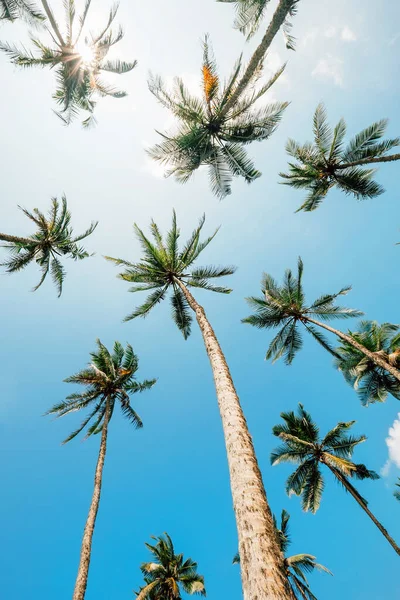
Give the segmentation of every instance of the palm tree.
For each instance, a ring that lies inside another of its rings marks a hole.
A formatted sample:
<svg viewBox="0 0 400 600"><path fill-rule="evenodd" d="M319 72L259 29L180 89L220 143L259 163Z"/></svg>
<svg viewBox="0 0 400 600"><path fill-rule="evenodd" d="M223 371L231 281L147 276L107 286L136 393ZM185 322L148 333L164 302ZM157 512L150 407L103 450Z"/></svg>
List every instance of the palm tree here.
<svg viewBox="0 0 400 600"><path fill-rule="evenodd" d="M236 12L234 27L246 35L248 40L251 38L258 29L263 18L264 18L269 0L216 0L219 2L231 3L235 4ZM286 43L287 49L294 49L295 39L289 34L292 27L291 23L287 17L286 17L283 23L282 27ZM296 3L294 3L289 11L288 17L294 16L297 8Z"/></svg>
<svg viewBox="0 0 400 600"><path fill-rule="evenodd" d="M344 340L335 351L337 355L335 359L336 366L343 374L347 382L355 388L362 403L365 407L374 402L384 402L390 392L395 398L400 399L400 385L398 380L389 373L352 345ZM351 337L364 347L398 369L400 365L400 339L399 326L389 323L384 323L380 325L375 321L362 321L356 332L348 332Z"/></svg>
<svg viewBox="0 0 400 600"><path fill-rule="evenodd" d="M45 19L44 15L40 12L34 4L28 0L0 0L0 21L10 21L12 22L18 19L23 19L32 25L36 25Z"/></svg>
<svg viewBox="0 0 400 600"><path fill-rule="evenodd" d="M256 312L241 321L261 329L281 327L278 333L271 342L266 355L266 359L270 359L274 362L284 355L285 364L291 364L296 354L302 347L302 339L299 325L303 326L323 347L336 357L341 358L317 328L325 329L356 349L378 366L386 370L395 378L400 381L400 371L387 360L378 353L372 352L358 341L354 336L346 334L314 318L316 316L325 321L342 318L343 319L360 316L364 313L360 311L335 305L335 300L340 296L345 295L351 290L350 286L343 288L335 294L324 294L311 304L306 304L305 296L302 285L303 263L299 257L297 278L289 268L285 273L284 280L281 288L269 274L264 274L261 284L263 297L247 297L247 302Z"/></svg>
<svg viewBox="0 0 400 600"><path fill-rule="evenodd" d="M142 563L141 570L145 578L145 584L136 595L136 600L181 600L181 593L206 595L203 576L197 573L197 563L190 558L184 559L183 554L176 554L174 548L172 540L168 534L164 532L164 536L155 537L151 536L157 543L153 545L144 543L153 556L153 562Z"/></svg>
<svg viewBox="0 0 400 600"><path fill-rule="evenodd" d="M86 391L71 394L63 401L53 406L46 414L54 414L59 417L88 408L90 411L79 427L64 440L63 444L70 441L87 427L86 438L101 433L101 441L95 474L93 495L83 535L79 567L73 596L73 600L83 600L85 596L91 555L92 540L100 499L103 470L106 452L108 428L116 403L120 406L122 413L135 428L141 428L143 424L140 418L130 404L130 394L141 392L151 388L157 380L146 380L141 383L137 382L135 376L138 369L138 358L129 344L124 348L119 342L115 342L112 353L97 339L97 351L91 353L91 362L87 368L66 379L66 383L76 383L86 386Z"/></svg>
<svg viewBox="0 0 400 600"><path fill-rule="evenodd" d="M188 288L202 289L225 294L232 291L225 287L214 285L214 280L234 273L236 268L215 266L193 267L194 262L215 236L217 231L205 240L200 240L201 231L205 220L204 216L185 245L179 250L178 242L180 234L174 211L171 229L164 238L155 222L151 222L152 241L146 237L142 230L135 224L135 231L144 253L141 262L132 263L125 260L106 257L117 265L121 265L125 270L118 277L135 285L130 288L130 292L151 291L145 302L126 317L125 321L139 317L144 317L171 292L172 317L185 339L190 335L193 311L200 328L213 373L218 403L222 421L227 452L233 501L238 531L244 599L265 598L272 600L289 600L290 596L283 566L283 556L277 543L274 527L252 441L224 354L203 308L197 302Z"/></svg>
<svg viewBox="0 0 400 600"><path fill-rule="evenodd" d="M311 211L316 209L324 199L330 189L336 186L347 194L352 195L357 199L373 198L384 192L384 188L373 180L376 169L364 167L371 164L395 161L400 160L400 154L386 155L392 148L400 145L400 138L382 140L388 122L385 118L373 124L359 133L344 147L344 140L346 133L346 124L343 117L332 131L327 121L326 109L323 104L319 104L315 112L313 123L314 143L299 144L290 138L286 146L287 153L299 162L289 164L289 174L280 173L284 184L295 188L306 189L310 192L298 210Z"/></svg>
<svg viewBox="0 0 400 600"><path fill-rule="evenodd" d="M49 271L58 291L58 296L60 297L64 280L66 274L59 257L68 256L75 260L80 260L90 256L83 247L79 246L78 242L89 236L97 226L98 222L92 222L89 228L81 235L73 236L73 231L70 225L71 215L68 210L66 197L62 195L61 206L56 197L52 199L52 206L47 217L35 207L32 213L25 209L20 207L23 212L38 228L36 232L29 237L21 237L0 233L0 241L7 242L2 246L7 249L11 255L1 266L5 266L8 273L12 273L21 270L34 261L39 265L42 275L39 282L33 289L34 292L41 286Z"/></svg>
<svg viewBox="0 0 400 600"><path fill-rule="evenodd" d="M393 494L396 499L400 501L400 489L399 490L395 490ZM400 478L398 478L398 483L394 484L396 485L396 487L400 488L400 482Z"/></svg>
<svg viewBox="0 0 400 600"><path fill-rule="evenodd" d="M10 57L12 63L22 67L47 66L56 71L57 88L53 98L62 108L57 114L67 126L82 110L90 114L82 123L85 128L96 123L94 112L97 97L111 96L117 98L125 97L126 93L109 86L102 81L100 76L103 71L121 74L131 71L136 65L136 61L126 62L119 60L105 60L112 47L122 39L123 33L121 26L115 33L110 29L118 11L118 3L111 8L106 26L96 35L90 34L82 40L82 33L92 0L87 0L76 31L73 31L76 13L74 0L66 0L66 30L63 35L46 0L41 0L49 23L47 30L52 40L51 46L37 38L31 38L33 49L32 53L7 43L0 43L0 49Z"/></svg>
<svg viewBox="0 0 400 600"><path fill-rule="evenodd" d="M226 83L222 85L207 37L205 38L202 71L202 97L191 96L182 79L176 77L174 87L171 91L167 90L160 76L151 76L148 87L161 104L170 110L180 124L175 133L161 135L163 141L147 151L153 159L169 167L165 176L174 175L178 182L186 183L197 169L203 165L208 167L212 192L222 199L231 193L232 177L243 177L249 184L261 175L243 147L251 142L266 140L274 132L288 103L276 103L260 108L254 108L254 104L267 92L284 70L284 64L267 83L260 87L256 86L262 73L262 61L277 32L298 0L281 0L263 39L243 73L241 57L236 63L233 72Z"/></svg>
<svg viewBox="0 0 400 600"><path fill-rule="evenodd" d="M283 509L281 515L281 522L279 530L274 515L274 521L281 549L285 556L284 562L287 576L291 586L291 590L294 598L300 600L317 600L315 596L310 589L306 574L312 572L316 569L322 571L332 574L326 567L316 562L316 557L312 555L303 553L287 557L286 554L291 541L289 533L289 522L290 516L288 512ZM239 554L236 554L233 560L234 564L240 563L240 559Z"/></svg>
<svg viewBox="0 0 400 600"><path fill-rule="evenodd" d="M280 416L285 423L277 425L273 428L273 433L283 441L282 445L274 450L271 455L271 464L275 465L285 462L295 463L299 465L293 473L287 479L286 490L289 495L294 494L301 497L303 510L315 513L319 508L324 487L324 481L319 465L324 465L329 469L336 479L351 495L372 520L397 553L400 555L400 549L382 525L370 511L365 500L351 483L349 479L379 479L378 475L363 464L354 463L351 459L356 446L367 439L365 435L357 436L347 435L347 431L354 425L355 421L345 422L340 422L320 440L318 426L312 420L311 415L304 410L303 406L299 403L298 416L293 412L282 412Z"/></svg>

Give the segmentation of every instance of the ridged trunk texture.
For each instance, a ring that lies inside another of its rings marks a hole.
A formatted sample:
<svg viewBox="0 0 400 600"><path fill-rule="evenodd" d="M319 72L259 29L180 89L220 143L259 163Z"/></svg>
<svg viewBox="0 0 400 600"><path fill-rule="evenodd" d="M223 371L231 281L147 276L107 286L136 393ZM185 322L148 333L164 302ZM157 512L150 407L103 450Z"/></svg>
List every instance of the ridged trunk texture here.
<svg viewBox="0 0 400 600"><path fill-rule="evenodd" d="M267 51L271 44L275 36L284 22L289 12L293 5L293 0L280 0L267 30L261 42L255 51L247 67L243 76L239 82L235 91L221 112L220 118L226 115L230 108L236 104L242 94L246 89L251 79L263 60Z"/></svg>
<svg viewBox="0 0 400 600"><path fill-rule="evenodd" d="M224 434L227 453L231 487L238 533L240 561L244 600L293 600L284 568L284 558L278 543L277 536L250 434L225 358L214 332L206 317L205 311L195 300L182 281L176 280L195 315L203 337L207 353L211 364Z"/></svg>
<svg viewBox="0 0 400 600"><path fill-rule="evenodd" d="M377 163L390 162L400 160L400 154L394 154L392 155L374 158L373 157L369 158L361 159L357 161L352 162L344 163L335 167L336 170L340 170L356 166L366 165L368 164Z"/></svg>
<svg viewBox="0 0 400 600"><path fill-rule="evenodd" d="M100 499L103 470L106 452L108 427L110 412L110 408L109 401L107 400L98 459L95 473L94 484L94 489L91 503L82 539L80 559L76 581L73 596L73 600L84 600L86 591L91 554L92 541L95 525Z"/></svg>
<svg viewBox="0 0 400 600"><path fill-rule="evenodd" d="M386 370L398 380L400 381L400 371L389 362L385 360L376 352L372 352L353 338L353 337L331 327L323 323L305 316L305 320L314 324L334 334L351 345L373 361L378 366Z"/></svg>
<svg viewBox="0 0 400 600"><path fill-rule="evenodd" d="M393 548L398 555L400 555L400 549L394 540L388 533L387 531L368 508L367 504L361 501L355 490L348 480L343 476L335 471L332 471L346 489L352 496L366 513L374 523Z"/></svg>
<svg viewBox="0 0 400 600"><path fill-rule="evenodd" d="M19 245L26 245L30 244L37 243L37 241L27 238L24 238L16 236L0 233L0 241L1 241L18 244Z"/></svg>

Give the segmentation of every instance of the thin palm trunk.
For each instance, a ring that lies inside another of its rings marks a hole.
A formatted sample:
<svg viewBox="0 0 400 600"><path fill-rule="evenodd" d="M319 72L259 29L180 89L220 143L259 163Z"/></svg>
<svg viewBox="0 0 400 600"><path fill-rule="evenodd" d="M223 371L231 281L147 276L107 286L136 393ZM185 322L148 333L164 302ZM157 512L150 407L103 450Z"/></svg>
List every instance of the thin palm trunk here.
<svg viewBox="0 0 400 600"><path fill-rule="evenodd" d="M285 572L284 557L279 546L271 512L267 500L251 437L224 355L203 308L197 303L187 288L180 280L174 280L182 291L189 305L194 312L203 337L206 349L211 365L222 422L227 453L233 502L238 532L240 561L244 600L289 600L293 599Z"/></svg>
<svg viewBox="0 0 400 600"><path fill-rule="evenodd" d="M314 324L330 332L351 345L373 361L378 366L386 370L398 380L400 381L400 371L387 361L382 358L378 353L370 351L364 346L358 342L351 336L346 334L312 318L305 316L303 320Z"/></svg>
<svg viewBox="0 0 400 600"><path fill-rule="evenodd" d="M293 0L280 0L267 30L261 42L255 51L235 91L230 98L221 112L220 116L221 120L227 113L237 102L242 94L246 89L251 79L263 60L268 49L277 33L287 17L289 11L293 5Z"/></svg>
<svg viewBox="0 0 400 600"><path fill-rule="evenodd" d="M400 160L400 154L394 154L392 155L375 158L367 158L352 162L344 163L340 165L334 166L335 170L345 169L356 166L369 164L374 163L390 162Z"/></svg>
<svg viewBox="0 0 400 600"><path fill-rule="evenodd" d="M47 0L41 0L44 9L53 29L53 30L59 41L61 46L65 46L65 43L61 34L54 16L51 9L48 4Z"/></svg>
<svg viewBox="0 0 400 600"><path fill-rule="evenodd" d="M3 241L20 245L37 244L37 241L36 241L32 239L14 236L6 234L0 233L0 241Z"/></svg>
<svg viewBox="0 0 400 600"><path fill-rule="evenodd" d="M73 600L84 600L86 591L91 554L92 541L97 514L99 506L101 490L103 470L106 452L108 426L110 415L110 409L109 400L107 400L105 413L98 459L95 474L93 495L83 535L81 547L80 561L73 596Z"/></svg>
<svg viewBox="0 0 400 600"><path fill-rule="evenodd" d="M326 465L333 473L352 496L366 513L374 523L379 530L393 548L398 555L400 555L400 548L382 525L368 508L367 504L362 501L361 498L355 489L350 483L345 476L344 476L336 470L334 470L328 465Z"/></svg>

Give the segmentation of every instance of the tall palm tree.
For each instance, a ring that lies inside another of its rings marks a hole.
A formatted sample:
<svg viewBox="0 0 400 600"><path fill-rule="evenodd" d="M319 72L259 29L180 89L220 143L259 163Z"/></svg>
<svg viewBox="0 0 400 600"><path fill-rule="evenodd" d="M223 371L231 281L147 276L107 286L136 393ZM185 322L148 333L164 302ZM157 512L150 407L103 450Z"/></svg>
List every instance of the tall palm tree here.
<svg viewBox="0 0 400 600"><path fill-rule="evenodd" d="M12 22L18 19L22 19L33 25L37 25L46 18L44 16L33 3L28 0L0 0L0 21L10 21Z"/></svg>
<svg viewBox="0 0 400 600"><path fill-rule="evenodd" d="M249 184L261 175L247 154L243 146L254 141L266 140L275 130L287 103L275 103L262 108L254 108L255 102L261 98L283 72L284 66L263 86L255 87L262 73L262 61L277 32L296 5L298 0L280 0L274 15L264 37L243 72L241 56L236 63L233 72L225 85L221 85L216 65L206 37L204 44L204 53L202 71L202 83L203 93L201 98L190 95L182 79L176 77L174 88L168 92L160 76L152 76L149 81L149 88L163 106L169 109L179 122L176 132L169 134L160 134L163 140L148 151L151 157L162 164L171 167L166 172L166 176L174 175L179 182L186 183L197 169L204 164L209 168L211 187L214 194L221 198L230 194L232 177L243 177Z"/></svg>
<svg viewBox="0 0 400 600"><path fill-rule="evenodd" d="M350 286L343 288L335 294L324 294L311 304L306 304L305 296L302 285L303 263L299 257L297 278L289 268L285 273L283 285L279 286L275 280L268 274L264 274L261 284L263 297L250 297L246 300L256 312L241 321L261 329L281 327L278 333L270 343L266 356L274 362L283 356L286 364L291 364L296 354L302 347L302 339L300 329L300 324L309 333L327 350L335 356L340 357L317 328L322 328L334 334L341 340L352 346L378 366L386 370L395 378L400 381L400 371L387 360L378 353L372 352L358 341L354 336L346 334L314 318L318 317L323 321L338 319L344 319L360 316L364 313L360 311L335 305L336 299L340 296L345 295L351 290Z"/></svg>
<svg viewBox="0 0 400 600"><path fill-rule="evenodd" d="M101 440L94 481L94 489L91 503L83 535L79 567L72 600L83 600L85 596L90 562L92 541L100 499L104 463L106 453L108 429L116 404L120 406L122 413L135 428L141 428L143 424L140 418L130 404L130 395L149 389L155 384L156 380L146 380L141 383L136 380L136 373L138 369L138 358L129 344L124 348L119 342L115 342L112 353L97 339L97 350L91 353L91 362L87 368L66 379L66 383L76 383L86 387L85 391L71 394L63 401L53 406L46 414L54 414L59 417L88 408L90 412L79 427L64 440L63 444L70 441L87 427L86 438L101 433Z"/></svg>
<svg viewBox="0 0 400 600"><path fill-rule="evenodd" d="M24 213L38 228L36 232L29 237L21 237L0 233L0 241L7 242L2 246L7 249L11 255L1 266L5 266L8 273L12 273L21 270L34 261L38 264L42 272L40 282L33 288L34 292L41 286L49 272L50 273L60 297L66 273L60 260L61 256L67 256L75 260L80 260L90 256L78 243L93 232L98 223L93 221L89 227L82 235L74 236L72 228L70 227L71 215L68 210L66 197L62 195L61 206L56 197L52 199L52 205L47 217L35 207L32 213L20 207Z"/></svg>
<svg viewBox="0 0 400 600"><path fill-rule="evenodd" d="M336 366L343 374L347 382L355 388L362 403L365 407L374 402L384 402L388 394L392 394L395 398L400 399L400 383L397 379L348 342L342 341L341 345L335 349L337 356L335 360ZM375 321L362 321L355 332L348 332L351 337L364 347L398 369L400 365L400 339L399 326L389 323L384 323L380 325Z"/></svg>
<svg viewBox="0 0 400 600"><path fill-rule="evenodd" d="M136 61L126 62L119 60L107 60L107 56L111 48L123 38L123 31L121 27L115 32L110 29L118 11L118 3L111 8L106 26L97 35L90 33L82 40L82 34L92 0L86 0L83 14L78 18L79 23L75 32L74 27L76 13L74 0L65 0L66 14L65 33L62 33L47 0L41 0L49 23L47 30L53 42L49 45L32 36L33 51L29 52L25 49L8 43L0 43L0 49L10 57L12 63L22 67L47 66L56 71L57 88L53 98L62 109L56 113L67 126L82 111L90 114L81 122L85 128L95 124L94 111L97 97L111 96L115 98L123 98L127 94L104 83L100 77L102 72L109 72L121 74L131 71L136 65Z"/></svg>
<svg viewBox="0 0 400 600"><path fill-rule="evenodd" d="M282 440L282 445L274 450L271 455L271 464L275 465L285 462L295 463L299 465L293 473L287 479L286 490L289 495L294 494L301 496L303 510L315 513L319 508L324 487L324 482L320 467L322 465L328 468L337 480L351 495L371 519L393 548L400 556L400 548L386 530L369 509L365 500L351 483L349 479L379 479L378 475L363 464L354 463L351 459L356 446L368 439L364 435L358 436L347 435L348 430L354 425L355 421L345 422L340 422L321 439L317 425L312 420L311 415L304 410L303 406L299 403L298 416L293 412L282 412L280 416L285 423L277 425L273 428L273 433Z"/></svg>
<svg viewBox="0 0 400 600"><path fill-rule="evenodd" d="M147 151L154 160L170 167L166 172L166 176L174 175L178 182L186 183L202 164L208 167L212 192L222 199L231 193L232 177L243 177L249 184L261 175L248 155L244 146L254 141L261 141L269 138L276 129L288 102L275 103L259 108L254 108L254 104L267 92L284 70L284 66L264 85L256 89L255 84L260 79L261 69L256 71L246 87L246 94L241 94L240 100L225 110L238 86L241 67L241 58L236 64L233 72L225 84L221 84L216 65L207 37L204 42L202 74L202 98L190 95L182 79L176 77L173 89L169 92L160 76L153 76L149 81L149 88L163 106L169 109L180 123L176 133L162 135L162 142Z"/></svg>
<svg viewBox="0 0 400 600"><path fill-rule="evenodd" d="M315 570L323 571L333 575L326 567L316 562L316 557L312 555L303 553L287 557L287 550L291 542L289 531L289 522L290 516L288 512L283 509L281 515L281 521L279 530L274 515L274 521L281 549L285 557L284 561L285 565L286 573L290 583L293 597L298 600L317 600L316 596L311 592L306 575ZM239 554L236 554L233 560L234 564L240 563L240 559Z"/></svg>
<svg viewBox="0 0 400 600"><path fill-rule="evenodd" d="M399 488L399 490L395 490L393 494L396 499L400 501L400 478L398 478L398 483L394 484Z"/></svg>
<svg viewBox="0 0 400 600"><path fill-rule="evenodd" d="M353 195L357 199L373 198L384 192L384 188L373 180L376 169L364 167L371 164L395 161L400 160L400 154L386 155L393 148L400 145L400 138L382 140L388 122L385 118L373 124L359 133L345 146L346 124L343 117L332 131L327 121L326 109L323 104L319 104L315 112L313 123L314 143L299 144L290 138L286 146L286 150L289 155L296 159L297 163L289 163L289 174L280 173L284 183L294 188L305 189L309 191L305 201L298 210L311 211L316 209L323 200L331 188L336 187L349 195Z"/></svg>
<svg viewBox="0 0 400 600"><path fill-rule="evenodd" d="M152 242L136 224L135 231L143 251L143 257L140 262L132 263L125 260L105 257L124 268L119 278L136 285L130 288L130 292L151 291L144 303L127 316L125 320L144 317L171 292L172 317L185 339L190 335L193 312L202 335L213 373L218 403L223 427L229 467L231 487L238 531L244 599L249 600L256 598L274 600L289 600L290 596L287 579L284 573L283 556L277 543L274 527L252 441L224 354L203 308L194 298L189 288L199 288L219 293L230 293L230 289L210 283L220 277L233 274L235 267L193 267L194 262L215 236L217 231L205 240L200 240L201 231L205 220L204 216L185 245L180 250L178 243L180 234L174 211L171 229L164 238L155 222L151 223Z"/></svg>
<svg viewBox="0 0 400 600"><path fill-rule="evenodd" d="M269 0L216 0L219 2L231 3L235 4L236 12L234 27L246 35L248 40L251 38L258 29L266 13ZM283 23L282 28L288 49L294 49L295 40L290 33L292 25L288 17L295 16L297 6L294 2Z"/></svg>
<svg viewBox="0 0 400 600"><path fill-rule="evenodd" d="M197 573L197 563L190 558L184 559L183 554L176 554L171 538L166 532L163 536L156 537L151 536L157 543L153 545L144 543L153 556L152 562L142 563L141 570L145 578L145 584L136 595L136 600L181 600L181 593L206 595L206 593L203 576Z"/></svg>

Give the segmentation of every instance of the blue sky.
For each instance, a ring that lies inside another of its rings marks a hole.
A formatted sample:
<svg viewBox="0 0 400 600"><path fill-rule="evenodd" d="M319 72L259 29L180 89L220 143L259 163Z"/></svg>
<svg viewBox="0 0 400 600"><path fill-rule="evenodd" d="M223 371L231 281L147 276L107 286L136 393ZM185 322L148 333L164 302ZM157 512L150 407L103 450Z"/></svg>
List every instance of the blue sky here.
<svg viewBox="0 0 400 600"><path fill-rule="evenodd" d="M78 123L65 129L52 113L53 73L46 71L19 71L0 56L2 132L1 139L0 230L15 234L29 234L29 224L16 205L47 210L51 196L66 193L78 233L94 218L101 222L86 246L97 255L79 264L69 263L65 290L60 300L49 281L35 295L29 291L39 276L33 267L15 276L0 275L2 327L0 354L0 446L3 459L0 505L2 540L0 587L5 600L70 598L76 574L82 532L89 504L99 440L75 441L62 448L60 444L80 417L54 421L41 415L73 390L61 380L85 366L98 336L108 346L115 340L131 343L140 358L139 378L158 377L157 386L134 401L146 427L137 433L116 413L111 426L101 505L96 528L87 600L129 599L142 582L138 565L148 557L143 543L167 530L178 549L198 561L210 599L241 599L239 570L230 564L237 545L223 440L210 367L197 329L186 343L170 321L169 305L159 306L148 319L124 324L120 321L138 301L101 256L106 254L136 260L140 251L131 231L134 220L145 229L152 217L166 229L174 206L184 233L189 233L205 211L207 232L222 224L220 233L204 254L202 263L237 264L238 272L227 281L235 290L228 298L201 292L195 295L204 306L228 359L254 441L271 507L277 515L284 507L291 513L292 552L311 552L334 573L334 577L318 573L310 578L317 598L331 600L341 597L357 600L398 597L400 590L395 553L350 496L328 478L321 509L315 516L302 513L298 499L285 496L284 485L290 467L269 467L269 455L276 443L270 431L282 410L294 409L300 400L325 432L340 420L358 420L354 430L369 437L354 456L378 472L388 461L388 433L393 424L389 473L379 481L358 484L374 512L395 539L400 540L399 506L391 494L400 469L399 406L394 398L365 410L332 365L330 357L308 339L292 367L263 361L270 335L239 323L249 312L243 297L258 293L263 270L278 278L302 256L305 264L304 284L308 298L352 284L354 289L344 301L377 321L398 322L399 215L396 164L381 167L377 178L388 191L377 199L361 203L332 191L320 209L310 214L293 214L304 196L278 184L278 172L286 169L285 142L289 135L302 142L310 138L312 113L320 100L326 103L331 122L344 115L351 135L381 117L390 118L388 136L400 134L398 65L400 8L389 0L374 3L337 1L330 9L315 0L301 0L294 26L298 51L289 53L278 35L266 64L267 72L289 59L285 75L270 92L270 99L292 101L278 130L270 140L249 149L264 176L250 186L235 180L232 196L221 202L211 195L204 171L185 187L162 178L143 150L157 139L154 129L162 130L172 121L147 90L146 79L149 70L169 78L181 74L194 89L200 76L202 35L209 31L222 75L228 74L242 49L248 58L259 37L246 47L240 34L232 30L233 8L210 0L133 3L122 0L119 16L127 34L115 55L140 61L136 70L116 80L130 95L124 100L105 99L97 105L98 128L83 132ZM1 25L0 40L26 39L23 27ZM95 27L107 13L108 1L97 0L90 13Z"/></svg>

